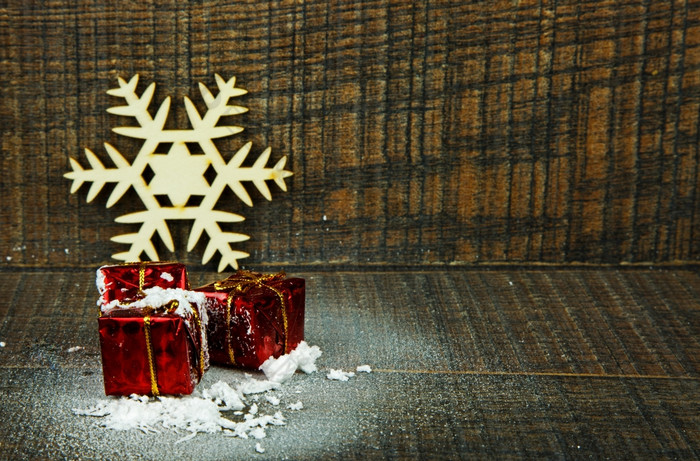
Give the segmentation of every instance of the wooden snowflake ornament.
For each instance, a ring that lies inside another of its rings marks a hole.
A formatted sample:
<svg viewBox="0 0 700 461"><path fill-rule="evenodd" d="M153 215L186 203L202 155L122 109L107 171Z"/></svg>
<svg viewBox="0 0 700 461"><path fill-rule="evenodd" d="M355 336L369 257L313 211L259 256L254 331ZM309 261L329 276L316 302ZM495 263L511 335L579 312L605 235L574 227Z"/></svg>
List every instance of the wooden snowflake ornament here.
<svg viewBox="0 0 700 461"><path fill-rule="evenodd" d="M116 203L132 186L147 209L115 218L118 223L140 223L141 227L137 233L124 234L113 237L113 241L131 245L128 251L113 255L114 260L139 261L143 252L153 261L159 258L152 239L156 231L170 252L175 250L168 224L169 220L194 220L187 244L187 251L192 251L205 231L209 239L201 263L207 263L217 251L221 254L218 271L229 265L237 270L238 260L247 257L248 253L231 249L231 243L249 240L249 235L222 231L218 223L244 221L244 216L214 208L226 187L230 187L238 198L251 207L253 203L242 182L251 181L268 201L272 198L266 180L272 180L286 192L285 178L291 176L292 172L285 170L286 155L270 168L266 166L272 149L266 148L251 167L241 167L249 153L253 143L246 143L227 163L214 144L213 139L234 135L242 131L242 126L218 125L221 117L241 114L248 110L244 107L228 104L230 98L247 94L246 90L235 87L235 77L227 81L216 74L218 93L215 97L204 84L200 83L199 88L207 110L203 117L189 98L183 98L192 130L164 130L170 107L170 97L164 99L153 118L148 111L156 87L153 82L139 97L136 92L138 74L128 81L118 78L119 88L110 89L107 94L125 99L126 105L111 107L106 111L116 115L134 117L139 126L117 127L112 130L120 135L143 140L143 144L131 165L117 149L108 143L104 144L105 149L116 168L107 168L91 150L86 148L85 153L91 169L83 169L79 162L70 157L72 171L63 175L72 181L71 193L75 193L84 182L91 182L86 201L91 202L108 181L116 184L105 205L109 208ZM197 143L205 155L192 155L186 143ZM205 178L205 173L211 165L217 174L210 184ZM166 195L173 206L161 206L156 196ZM187 206L191 196L203 196L198 206ZM160 143L167 143L171 146L167 152L156 152ZM148 166L154 175L147 181L143 174Z"/></svg>

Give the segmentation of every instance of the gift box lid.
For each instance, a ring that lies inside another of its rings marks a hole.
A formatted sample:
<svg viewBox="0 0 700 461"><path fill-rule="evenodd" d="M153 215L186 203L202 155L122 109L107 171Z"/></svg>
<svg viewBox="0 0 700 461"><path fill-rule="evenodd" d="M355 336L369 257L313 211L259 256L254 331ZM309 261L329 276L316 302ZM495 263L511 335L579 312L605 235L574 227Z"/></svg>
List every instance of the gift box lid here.
<svg viewBox="0 0 700 461"><path fill-rule="evenodd" d="M106 265L99 268L96 274L96 283L100 296L97 304L106 304L116 300L133 300L140 296L144 289L154 287L189 289L189 284L186 267L182 264L171 262L137 262L112 265Z"/></svg>

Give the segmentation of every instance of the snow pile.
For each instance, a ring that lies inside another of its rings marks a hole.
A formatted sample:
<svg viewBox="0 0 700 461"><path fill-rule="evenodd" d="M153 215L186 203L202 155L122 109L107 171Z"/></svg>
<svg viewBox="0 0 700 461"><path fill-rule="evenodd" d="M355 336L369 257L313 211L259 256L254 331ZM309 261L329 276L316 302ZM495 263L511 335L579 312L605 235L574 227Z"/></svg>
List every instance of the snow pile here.
<svg viewBox="0 0 700 461"><path fill-rule="evenodd" d="M279 358L270 357L258 368L264 372L269 381L277 383L281 383L285 382L299 369L308 374L317 371L315 361L323 354L318 346L310 346L303 340L295 349L288 354L280 356Z"/></svg>
<svg viewBox="0 0 700 461"><path fill-rule="evenodd" d="M261 394L281 387L280 381L254 379L250 374L245 374L243 379L233 387L224 381L217 382L197 395L174 397L165 396L153 397L133 395L129 397L109 398L87 409L72 409L75 415L102 417L99 425L109 429L118 430L138 429L146 433L155 433L164 430L191 432L186 438L180 439L177 443L190 439L198 433L210 433L222 431L226 436L261 439L266 436L266 427L271 425L276 426L285 424L285 419L279 410L273 415L260 414L257 403L247 403L248 395ZM293 352L268 362L272 364L284 364L285 375L273 374L274 378L283 378L287 381L298 367L309 373L316 370L315 360L321 355L320 349L303 342ZM243 421L233 421L223 416L222 411L233 411L235 415L243 415ZM275 396L264 396L272 406L280 405L280 399ZM292 410L302 410L303 404L299 401L287 407Z"/></svg>
<svg viewBox="0 0 700 461"><path fill-rule="evenodd" d="M99 292L100 298L96 304L100 305L104 295L107 291L106 284L106 279L105 275L102 270L102 266L96 270L96 286Z"/></svg>
<svg viewBox="0 0 700 461"><path fill-rule="evenodd" d="M265 428L269 425L284 425L285 421L280 411L272 415L258 415L258 406L254 403L250 406L242 421L233 421L224 417L220 412L230 410L241 410L246 408L245 397L247 391L266 388L249 381L259 381L248 377L234 389L221 380L203 391L201 396L170 397L166 396L153 397L132 395L128 397L110 398L86 409L72 409L75 415L102 417L99 425L109 429L118 430L138 429L146 433L157 433L165 430L190 432L189 436L179 440L178 443L190 439L198 433L210 433L223 431L225 435L243 438L253 437L259 439L265 437Z"/></svg>
<svg viewBox="0 0 700 461"><path fill-rule="evenodd" d="M288 409L296 411L303 409L303 403L300 401L295 402L297 403L290 404L287 406L287 410Z"/></svg>
<svg viewBox="0 0 700 461"><path fill-rule="evenodd" d="M87 409L72 409L76 415L105 417L99 424L104 427L116 430L138 429L146 433L157 433L162 429L188 431L195 434L199 432L215 432L235 423L223 418L216 403L209 399L191 396L182 398L161 396L153 399L146 396L133 395L129 397L115 398L100 402L96 405Z"/></svg>
<svg viewBox="0 0 700 461"><path fill-rule="evenodd" d="M355 372L346 372L339 369L332 369L332 367L326 375L329 380L348 381L349 378L355 376Z"/></svg>
<svg viewBox="0 0 700 461"><path fill-rule="evenodd" d="M266 393L282 388L282 383L289 380L298 368L309 374L317 370L315 362L322 354L318 346L311 346L302 341L295 350L276 359L268 359L261 367L267 379L255 379L249 374L232 384L220 380L199 393L188 396L165 396L153 397L133 395L126 397L109 397L86 409L73 409L73 414L100 418L98 425L109 429L122 431L136 429L145 433L178 432L190 432L180 439L176 443L188 440L200 433L210 433L221 432L224 436L259 439L265 438L267 427L285 425L286 421L281 411L270 408L280 406L282 400L277 396ZM356 373L330 369L326 378L346 381ZM301 401L286 404L286 410L299 411L305 407ZM256 402L265 402L269 404L268 410L275 411L273 414L265 414L265 408L261 409ZM370 372L371 368L367 364L356 367L358 372ZM259 453L266 451L258 442L254 449Z"/></svg>

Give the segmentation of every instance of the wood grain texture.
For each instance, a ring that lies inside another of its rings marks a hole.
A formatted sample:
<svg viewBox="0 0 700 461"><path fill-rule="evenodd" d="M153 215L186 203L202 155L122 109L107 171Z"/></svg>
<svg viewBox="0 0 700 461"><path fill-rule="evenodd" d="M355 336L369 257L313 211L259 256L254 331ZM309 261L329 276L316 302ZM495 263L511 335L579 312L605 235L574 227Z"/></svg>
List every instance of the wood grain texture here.
<svg viewBox="0 0 700 461"><path fill-rule="evenodd" d="M0 7L0 63L4 82L0 89L0 223L0 258L5 266L93 267L125 248L108 238L134 229L113 222L117 216L142 209L133 190L113 209L105 209L106 191L91 204L84 203L86 189L69 196L68 159L88 147L106 159L101 144L111 142L132 159L140 144L109 131L125 120L104 112L115 100L104 93L118 78L141 74L141 88L155 80L157 101L174 96L171 127L187 127L182 97L197 99L197 82L213 83L213 73L233 77L251 93L241 99L251 112L236 119L247 131L216 144L229 157L248 140L256 153L271 145L274 160L289 154L292 176L288 193L275 192L271 203L252 190L255 206L249 210L230 194L224 207L249 218L235 229L254 237L237 248L252 254L245 264L465 264L479 262L596 263L697 261L700 257L698 149L700 117L700 3L689 1L472 2L377 0L344 2L311 0L263 2L120 2L88 1L4 2ZM172 229L178 250L170 255L161 244L161 257L198 265L205 244L200 244L191 255L183 252L190 225L179 223Z"/></svg>
<svg viewBox="0 0 700 461"><path fill-rule="evenodd" d="M477 269L465 270L359 271L297 272L307 281L306 340L322 348L318 374L297 376L276 393L284 403L276 409L259 399L261 415L282 409L288 426L270 429L265 440L245 440L205 433L186 443L174 444L183 434L110 431L95 425L100 420L72 415L71 408L84 408L104 398L96 316L93 270L49 270L0 274L0 287L7 287L12 296L0 296L0 338L7 345L0 349L0 390L4 399L0 425L0 457L4 459L137 459L242 459L256 456L262 459L452 459L495 458L694 459L700 456L700 274L694 269L655 270L639 269ZM221 379L233 384L243 373L213 366L198 387L200 391ZM346 383L326 380L328 368L352 369L366 363L375 371L359 374ZM192 275L193 284L208 283L220 277L215 272ZM301 400L305 409L291 413L284 406ZM256 441L267 449L263 456L253 452ZM76 345L85 348L75 353L67 350Z"/></svg>

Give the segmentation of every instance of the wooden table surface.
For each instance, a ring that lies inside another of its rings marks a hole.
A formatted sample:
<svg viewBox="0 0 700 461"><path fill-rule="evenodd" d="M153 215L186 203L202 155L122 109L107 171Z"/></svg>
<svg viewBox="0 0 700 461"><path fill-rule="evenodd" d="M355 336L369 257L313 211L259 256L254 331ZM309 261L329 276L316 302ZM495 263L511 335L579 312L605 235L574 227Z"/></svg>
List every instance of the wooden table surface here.
<svg viewBox="0 0 700 461"><path fill-rule="evenodd" d="M329 272L305 269L288 272L307 278L307 341L323 349L319 373L295 376L285 392L304 403L303 411L287 412L288 426L269 429L264 454L254 452L255 440L241 440L217 434L201 434L185 444L174 444L184 434L111 431L97 426L97 419L73 415L72 408L84 408L104 398L95 314L96 293L92 270L0 272L0 341L7 343L0 351L0 459L38 458L259 459L318 459L339 455L344 459L444 458L572 458L687 459L700 457L700 278L697 267L628 268L483 268L445 270L349 270ZM359 375L345 383L325 379L327 368L352 369L366 363L375 371ZM200 386L242 375L239 371L213 367ZM190 274L194 284L212 281L217 274ZM79 352L67 352L73 346L85 347Z"/></svg>

